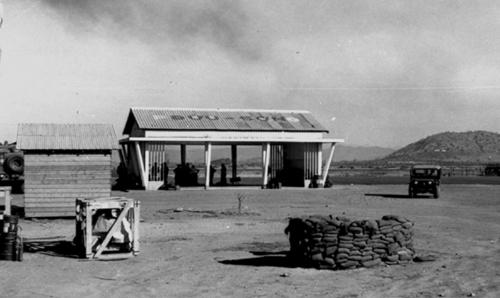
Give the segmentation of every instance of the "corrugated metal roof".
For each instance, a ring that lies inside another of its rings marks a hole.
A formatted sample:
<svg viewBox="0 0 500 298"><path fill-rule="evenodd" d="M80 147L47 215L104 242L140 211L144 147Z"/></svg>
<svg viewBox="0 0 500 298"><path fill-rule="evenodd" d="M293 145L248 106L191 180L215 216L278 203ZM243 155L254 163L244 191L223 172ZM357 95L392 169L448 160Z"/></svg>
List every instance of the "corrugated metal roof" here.
<svg viewBox="0 0 500 298"><path fill-rule="evenodd" d="M272 131L295 132L328 132L328 130L322 125L307 111L284 111L262 110L238 110L216 109L180 109L158 108L131 108L123 134L129 134L135 121L140 129L149 130L185 130L228 131Z"/></svg>
<svg viewBox="0 0 500 298"><path fill-rule="evenodd" d="M116 134L113 125L109 124L56 124L24 123L18 125L17 143L16 148L22 150L110 150L119 148Z"/></svg>
<svg viewBox="0 0 500 298"><path fill-rule="evenodd" d="M441 169L441 166L435 165L415 165L414 164L413 169Z"/></svg>

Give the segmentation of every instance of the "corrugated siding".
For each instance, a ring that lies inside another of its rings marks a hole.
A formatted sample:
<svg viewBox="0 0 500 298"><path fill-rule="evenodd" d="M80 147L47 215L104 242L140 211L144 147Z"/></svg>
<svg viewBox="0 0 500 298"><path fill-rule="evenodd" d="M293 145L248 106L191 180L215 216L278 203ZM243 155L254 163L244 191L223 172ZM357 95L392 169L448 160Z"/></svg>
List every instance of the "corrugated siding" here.
<svg viewBox="0 0 500 298"><path fill-rule="evenodd" d="M37 155L25 154L25 183L24 187L25 191L24 197L25 217L63 217L75 215L75 200L78 198L91 198L106 197L111 195L111 155L98 154L66 155L62 154L54 155Z"/></svg>
<svg viewBox="0 0 500 298"><path fill-rule="evenodd" d="M223 110L193 110L159 109L135 108L131 108L131 116L137 123L140 129L161 130L205 130L228 131L277 131L300 132L327 132L327 129L318 122L313 116L306 112L280 112L261 110L263 111L253 111L237 110L233 111ZM124 131L125 135L129 133L128 124Z"/></svg>
<svg viewBox="0 0 500 298"><path fill-rule="evenodd" d="M113 125L107 124L19 124L18 129L17 143L16 147L21 150L110 150L119 148L116 134Z"/></svg>

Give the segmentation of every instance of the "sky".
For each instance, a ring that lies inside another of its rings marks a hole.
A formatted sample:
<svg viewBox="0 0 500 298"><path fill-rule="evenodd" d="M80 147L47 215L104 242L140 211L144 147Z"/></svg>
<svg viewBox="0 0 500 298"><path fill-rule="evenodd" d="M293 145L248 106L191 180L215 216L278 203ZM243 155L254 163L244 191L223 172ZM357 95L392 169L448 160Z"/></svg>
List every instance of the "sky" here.
<svg viewBox="0 0 500 298"><path fill-rule="evenodd" d="M450 131L458 132L484 130L500 133L500 37L500 3L496 1L384 1L362 0L357 1L255 0L241 1L153 0L3 0L3 24L0 30L0 141L15 142L19 123L112 123L120 139L130 107L218 108L243 109L309 110L329 131L328 137L345 139L347 145L400 148L434 134Z"/></svg>

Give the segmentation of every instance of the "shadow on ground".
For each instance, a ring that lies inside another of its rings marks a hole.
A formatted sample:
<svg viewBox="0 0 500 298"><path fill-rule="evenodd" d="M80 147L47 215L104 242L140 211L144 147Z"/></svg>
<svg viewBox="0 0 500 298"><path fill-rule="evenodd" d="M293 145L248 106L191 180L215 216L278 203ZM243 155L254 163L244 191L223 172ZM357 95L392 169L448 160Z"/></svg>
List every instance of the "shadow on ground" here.
<svg viewBox="0 0 500 298"><path fill-rule="evenodd" d="M75 258L79 258L77 247L70 241L64 240L50 241L44 240L36 241L38 240L23 239L23 245L24 253L38 253L53 256L60 257Z"/></svg>
<svg viewBox="0 0 500 298"><path fill-rule="evenodd" d="M12 205L11 208L11 215L15 215L21 217L19 218L24 218L24 207L21 207L16 205ZM5 206L0 206L0 212L1 210L3 214L5 210Z"/></svg>
<svg viewBox="0 0 500 298"><path fill-rule="evenodd" d="M288 251L273 252L251 251L249 252L257 256L252 258L235 259L227 260L219 260L218 262L222 264L229 265L251 266L260 267L274 267L291 268L295 268L299 267L287 256Z"/></svg>
<svg viewBox="0 0 500 298"><path fill-rule="evenodd" d="M412 198L408 195L396 194L365 194L365 196L381 197L385 198L404 199L433 199L433 196L423 195L417 195L417 196Z"/></svg>

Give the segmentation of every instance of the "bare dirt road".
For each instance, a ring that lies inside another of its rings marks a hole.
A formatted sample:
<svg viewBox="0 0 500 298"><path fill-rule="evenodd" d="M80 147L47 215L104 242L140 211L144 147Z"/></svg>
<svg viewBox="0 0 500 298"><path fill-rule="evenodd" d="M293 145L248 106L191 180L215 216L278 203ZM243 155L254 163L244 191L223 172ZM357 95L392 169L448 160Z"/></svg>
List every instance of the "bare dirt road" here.
<svg viewBox="0 0 500 298"><path fill-rule="evenodd" d="M407 188L402 185L346 186L327 189L297 190L237 190L197 191L193 190L148 192L144 191L118 192L113 194L141 200L140 240L141 250L138 257L117 261L90 261L74 258L69 243L74 235L75 220L20 220L24 238L62 236L64 240L24 254L23 262L0 262L0 297L443 297L500 297L500 185L445 185L440 199L435 199L425 195L412 200L406 196ZM355 219L378 219L387 214L403 215L415 223L415 247L418 255L434 255L438 260L431 262L340 271L321 270L289 267L285 254L289 247L284 230L290 217L297 217L314 214L340 215ZM238 197L243 197L242 214L238 214ZM22 197L15 196L14 205L22 201ZM173 212L177 208L184 208L183 212Z"/></svg>

